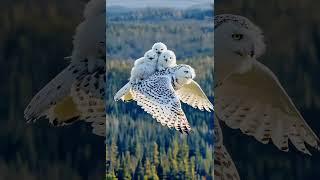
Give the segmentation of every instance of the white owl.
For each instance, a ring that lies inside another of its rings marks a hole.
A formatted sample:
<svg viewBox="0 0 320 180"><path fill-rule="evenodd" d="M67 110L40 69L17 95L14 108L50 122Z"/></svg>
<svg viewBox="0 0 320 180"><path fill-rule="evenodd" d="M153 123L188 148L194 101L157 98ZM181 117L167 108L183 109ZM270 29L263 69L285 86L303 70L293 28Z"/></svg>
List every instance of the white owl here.
<svg viewBox="0 0 320 180"><path fill-rule="evenodd" d="M289 97L272 71L255 59L264 53L265 46L261 30L246 18L239 16L227 14L215 16L215 79L217 83L215 89L215 110L216 120L220 120L230 127L235 129L239 129L245 134L252 136L260 142L266 144L270 141L279 149L287 152L289 149L288 145L289 141L300 151L307 154L310 154L305 145L306 144L319 150L319 139L305 121ZM225 167L223 163L219 159L215 159L216 162L215 167L216 172L215 179L221 179L235 169L234 166ZM220 150L227 154L222 143L217 147L223 147ZM236 176L237 172L232 173ZM226 158L231 157L223 156ZM227 160L232 162L231 159Z"/></svg>
<svg viewBox="0 0 320 180"><path fill-rule="evenodd" d="M141 80L145 79L152 75L156 71L157 59L157 53L152 50L150 50L145 53L144 57L140 58L135 61L134 66L131 71L130 81L133 82L137 82Z"/></svg>
<svg viewBox="0 0 320 180"><path fill-rule="evenodd" d="M131 91L127 92L121 100L127 101L132 99L148 113L152 115L158 122L171 128L173 127L183 133L189 133L191 128L183 111L181 108L181 101L201 110L212 111L213 106L205 94L197 83L193 79L195 76L195 72L193 68L188 65L181 64L171 68L169 68L163 71L158 71L147 79L132 85Z"/></svg>
<svg viewBox="0 0 320 180"><path fill-rule="evenodd" d="M165 69L173 67L177 65L176 62L176 57L174 52L170 50L165 50L167 51L162 52L159 57L158 60L157 66L157 70L160 71L165 70Z"/></svg>
<svg viewBox="0 0 320 180"><path fill-rule="evenodd" d="M105 6L105 0L91 0L86 6L84 13L84 21L77 27L73 42L73 50L70 64L33 97L31 101L24 111L24 116L28 122L33 122L43 116L49 119L49 122L56 126L69 124L79 120L84 120L92 123L94 133L100 135L104 135L104 130L97 130L98 125L104 128L105 114L104 106L105 92Z"/></svg>
<svg viewBox="0 0 320 180"><path fill-rule="evenodd" d="M167 46L163 43L162 42L158 42L156 43L152 46L152 50L158 54L159 57L161 53L167 50Z"/></svg>

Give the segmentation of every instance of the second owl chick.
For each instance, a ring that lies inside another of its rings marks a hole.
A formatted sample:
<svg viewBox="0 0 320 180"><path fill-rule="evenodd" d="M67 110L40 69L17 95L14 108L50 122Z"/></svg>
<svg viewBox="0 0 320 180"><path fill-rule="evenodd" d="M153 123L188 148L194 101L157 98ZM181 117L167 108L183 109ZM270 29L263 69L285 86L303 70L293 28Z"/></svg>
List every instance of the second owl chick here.
<svg viewBox="0 0 320 180"><path fill-rule="evenodd" d="M176 62L176 57L174 52L170 50L165 50L167 51L162 52L158 59L157 68L158 71L161 71L166 69L169 68L173 67L177 65Z"/></svg>
<svg viewBox="0 0 320 180"><path fill-rule="evenodd" d="M145 79L151 75L156 71L157 59L157 54L155 51L151 50L150 50L145 53L144 57L140 58L135 61L134 66L131 71L130 82L137 82L141 80Z"/></svg>

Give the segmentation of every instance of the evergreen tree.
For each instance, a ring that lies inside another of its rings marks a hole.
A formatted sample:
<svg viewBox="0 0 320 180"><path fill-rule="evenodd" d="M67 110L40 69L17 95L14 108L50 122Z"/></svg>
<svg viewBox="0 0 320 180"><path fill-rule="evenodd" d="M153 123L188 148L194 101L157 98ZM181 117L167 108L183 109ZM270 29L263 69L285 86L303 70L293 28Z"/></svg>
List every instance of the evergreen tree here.
<svg viewBox="0 0 320 180"><path fill-rule="evenodd" d="M134 179L141 180L145 179L144 178L144 168L142 163L140 159L137 166L137 167L135 171Z"/></svg>
<svg viewBox="0 0 320 180"><path fill-rule="evenodd" d="M153 164L157 167L159 164L159 156L158 145L155 141L154 143L153 152Z"/></svg>
<svg viewBox="0 0 320 180"><path fill-rule="evenodd" d="M147 158L145 162L145 167L144 165L145 171L144 176L144 180L149 180L152 176L151 164L149 159Z"/></svg>

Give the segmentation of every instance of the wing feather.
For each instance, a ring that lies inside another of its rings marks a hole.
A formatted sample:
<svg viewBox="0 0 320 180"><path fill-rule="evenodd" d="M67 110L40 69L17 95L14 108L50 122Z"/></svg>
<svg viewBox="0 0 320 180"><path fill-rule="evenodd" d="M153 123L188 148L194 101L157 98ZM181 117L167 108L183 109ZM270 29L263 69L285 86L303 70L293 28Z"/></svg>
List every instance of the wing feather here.
<svg viewBox="0 0 320 180"><path fill-rule="evenodd" d="M253 136L259 141L266 144L270 139L281 151L288 151L288 141L289 139L298 150L307 154L310 154L305 145L305 143L319 150L319 139L305 121L275 76L267 67L256 61L253 64L253 68L249 71L245 73L239 73L230 75L222 84L215 89L216 101L216 112L219 118L232 128L238 128L245 134Z"/></svg>
<svg viewBox="0 0 320 180"><path fill-rule="evenodd" d="M193 107L193 108L197 108L201 110L205 110L204 109L210 112L213 110L213 106L212 104L203 91L198 83L193 80L192 80L190 84L186 84L183 86L178 90L176 92L180 100L185 103Z"/></svg>
<svg viewBox="0 0 320 180"><path fill-rule="evenodd" d="M72 85L71 91L71 95L74 101L77 105L78 109L80 113L80 119L90 123L93 128L93 133L100 136L104 136L106 131L105 126L106 117L105 112L105 73L102 69L102 71L98 71L90 75L88 75L77 81Z"/></svg>
<svg viewBox="0 0 320 180"><path fill-rule="evenodd" d="M154 75L138 84L134 84L132 87L132 95L137 104L143 108L146 112L152 115L152 117L156 119L156 121L171 128L173 127L182 133L188 133L191 129L184 112L181 108L181 104L173 88L171 83L171 79L167 76L158 76Z"/></svg>

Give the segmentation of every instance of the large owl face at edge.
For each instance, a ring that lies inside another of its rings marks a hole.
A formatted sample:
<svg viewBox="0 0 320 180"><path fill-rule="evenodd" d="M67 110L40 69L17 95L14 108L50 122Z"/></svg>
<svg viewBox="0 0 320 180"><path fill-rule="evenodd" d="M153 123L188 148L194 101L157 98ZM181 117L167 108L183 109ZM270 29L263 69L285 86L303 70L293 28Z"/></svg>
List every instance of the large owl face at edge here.
<svg viewBox="0 0 320 180"><path fill-rule="evenodd" d="M261 30L249 20L246 18L241 16L225 14L215 16L215 32L214 36L215 40L215 57L220 58L244 59L253 58L255 59L259 57L264 53L265 49L265 45L263 35Z"/></svg>

